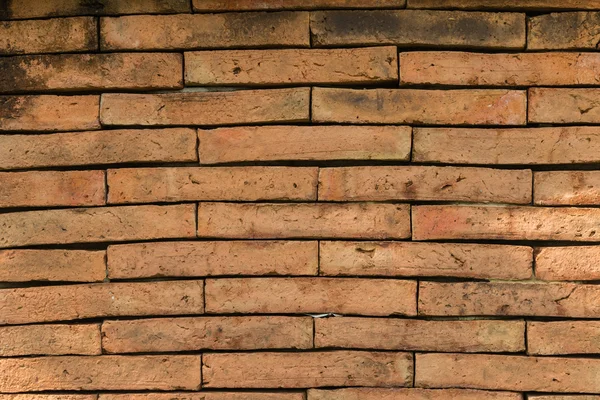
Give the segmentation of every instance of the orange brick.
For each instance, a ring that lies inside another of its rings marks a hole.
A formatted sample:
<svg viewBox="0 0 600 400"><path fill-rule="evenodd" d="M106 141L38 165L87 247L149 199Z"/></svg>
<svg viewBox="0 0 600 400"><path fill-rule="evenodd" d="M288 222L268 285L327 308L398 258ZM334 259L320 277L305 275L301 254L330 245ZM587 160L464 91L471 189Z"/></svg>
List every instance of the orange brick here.
<svg viewBox="0 0 600 400"><path fill-rule="evenodd" d="M106 191L105 186L105 171L31 171L29 172L0 172L0 207L36 207L59 206L88 206L105 204Z"/></svg>
<svg viewBox="0 0 600 400"><path fill-rule="evenodd" d="M525 334L525 321L468 320L462 321L429 321L410 319L382 318L334 317L315 319L315 347L353 348L391 350L405 350L465 352L519 352L525 350L524 338Z"/></svg>
<svg viewBox="0 0 600 400"><path fill-rule="evenodd" d="M600 235L596 235L600 221L600 209L595 208L555 207L482 206L481 206L446 205L448 206L416 206L412 207L413 240L451 239L521 240L553 240L586 241L594 242L600 240Z"/></svg>
<svg viewBox="0 0 600 400"><path fill-rule="evenodd" d="M600 171L540 171L534 173L534 203L541 205L595 205L600 203Z"/></svg>
<svg viewBox="0 0 600 400"><path fill-rule="evenodd" d="M255 316L250 317L197 317L148 319L125 321L105 321L102 325L102 346L105 352L112 353L157 352L167 352L188 351L209 349L216 350L292 349L305 349L312 348L313 326L311 317Z"/></svg>
<svg viewBox="0 0 600 400"><path fill-rule="evenodd" d="M90 95L82 96L29 95L25 96L2 95L0 99L0 131L54 131L100 129L99 117L99 96Z"/></svg>
<svg viewBox="0 0 600 400"><path fill-rule="evenodd" d="M315 0L308 2L301 0L269 0L258 2L250 2L243 0L193 0L192 2L195 11L205 12L222 11L268 10L280 10L287 9L300 10L336 8L403 8L406 4L406 0Z"/></svg>
<svg viewBox="0 0 600 400"><path fill-rule="evenodd" d="M566 395L562 396L558 395L550 395L546 396L534 395L536 396L529 395L527 399L536 400L600 400L600 396L586 395Z"/></svg>
<svg viewBox="0 0 600 400"><path fill-rule="evenodd" d="M538 10L542 11L572 9L596 9L600 8L600 1L596 0L562 0L558 2L554 0L529 0L525 1L519 0L446 0L442 1L436 0L408 0L408 8L415 8L440 9L466 9L481 10L483 9L502 10L506 9L511 10Z"/></svg>
<svg viewBox="0 0 600 400"><path fill-rule="evenodd" d="M526 92L520 90L486 89L429 90L419 89L350 89L314 88L312 100L312 118L313 122L366 124L373 123L452 125L524 125L526 121Z"/></svg>
<svg viewBox="0 0 600 400"><path fill-rule="evenodd" d="M377 315L416 315L416 281L376 279L328 278L223 278L223 279L206 279L206 313L258 313L262 314L285 313L327 313Z"/></svg>
<svg viewBox="0 0 600 400"><path fill-rule="evenodd" d="M414 140L413 161L418 162L450 163L465 164L575 164L600 162L600 134L596 127L556 127L501 129L428 128L414 128Z"/></svg>
<svg viewBox="0 0 600 400"><path fill-rule="evenodd" d="M250 90L218 92L195 92L152 94L102 94L100 117L104 125L134 126L171 125L229 125L253 123L297 122L308 121L310 88L290 88L284 89Z"/></svg>
<svg viewBox="0 0 600 400"><path fill-rule="evenodd" d="M318 11L311 14L311 28L312 42L315 47L326 46L372 45L425 46L460 48L524 49L525 43L525 13L498 13L414 10L350 10L348 11Z"/></svg>
<svg viewBox="0 0 600 400"><path fill-rule="evenodd" d="M484 315L501 316L519 316L589 318L597 318L600 314L600 289L595 285L588 285L564 283L527 283L481 282L455 283L421 282L419 288L419 315L456 316L480 316Z"/></svg>
<svg viewBox="0 0 600 400"><path fill-rule="evenodd" d="M163 238L187 238L194 237L195 223L195 207L192 203L167 206L131 206L92 208L49 210L21 212L0 214L0 225L5 229L0 236L0 248L7 247L49 244L61 244L154 239Z"/></svg>
<svg viewBox="0 0 600 400"><path fill-rule="evenodd" d="M207 168L200 167L178 168L147 168L117 169L109 170L107 174L109 190L108 203L136 203L198 201L244 201L277 200L305 201L316 200L318 168L256 167Z"/></svg>
<svg viewBox="0 0 600 400"><path fill-rule="evenodd" d="M296 388L342 386L409 386L412 382L412 355L408 353L395 353L348 351L336 351L332 352L286 353L235 353L207 354L203 355L202 379L204 388Z"/></svg>
<svg viewBox="0 0 600 400"><path fill-rule="evenodd" d="M408 52L400 54L400 84L476 86L531 86L596 85L600 79L600 55L593 53L534 53L494 54L455 52Z"/></svg>
<svg viewBox="0 0 600 400"><path fill-rule="evenodd" d="M133 54L115 53L111 54L69 54L7 57L0 59L0 67L6 74L0 78L0 92L55 91L63 90L74 91L131 89L141 90L179 88L183 87L182 66L182 56L178 54L160 53Z"/></svg>
<svg viewBox="0 0 600 400"><path fill-rule="evenodd" d="M529 279L532 275L532 251L531 247L478 244L399 242L380 242L320 241L320 274L334 276L427 276L464 277L482 279Z"/></svg>
<svg viewBox="0 0 600 400"><path fill-rule="evenodd" d="M0 290L0 306L3 310L0 320L0 324L16 324L71 320L104 317L156 315L201 314L204 310L202 281L167 281L163 282L107 283L80 285L34 287Z"/></svg>
<svg viewBox="0 0 600 400"><path fill-rule="evenodd" d="M162 355L160 356L71 356L56 357L0 359L0 370L11 371L10 379L0 379L0 390L5 393L53 390L170 390L178 389L198 390L200 386L200 357L196 355Z"/></svg>
<svg viewBox="0 0 600 400"><path fill-rule="evenodd" d="M156 277L177 277L223 275L316 275L318 267L318 245L316 241L200 241L186 242L179 241L175 242L162 242L116 245L108 246L108 278L113 279L132 279Z"/></svg>
<svg viewBox="0 0 600 400"><path fill-rule="evenodd" d="M201 391L200 393L186 392L152 393L131 393L125 394L103 393L99 394L99 400L305 400L304 393L296 392L220 392ZM0 400L3 400L0 394Z"/></svg>
<svg viewBox="0 0 600 400"><path fill-rule="evenodd" d="M0 25L0 54L5 55L18 54L93 51L97 50L97 30L95 18L89 17L77 17L75 18L57 18L42 20L4 21ZM20 10L23 1L18 2ZM49 6L55 2L47 2Z"/></svg>
<svg viewBox="0 0 600 400"><path fill-rule="evenodd" d="M429 389L409 388L405 389L393 388L344 388L334 390L308 389L308 400L396 400L400 399L405 400L446 400L450 399L457 400L522 400L521 394L515 393L483 391L478 390L458 389L437 390Z"/></svg>
<svg viewBox="0 0 600 400"><path fill-rule="evenodd" d="M0 250L0 282L52 281L95 282L104 280L106 273L105 251L69 250L33 250L22 249L18 250Z"/></svg>
<svg viewBox="0 0 600 400"><path fill-rule="evenodd" d="M600 256L600 248L593 246L567 246L565 247L542 247L537 250L535 259L536 269L535 273L537 278L543 280L555 281L570 280L580 281L589 280L600 280L600 267L597 262Z"/></svg>
<svg viewBox="0 0 600 400"><path fill-rule="evenodd" d="M54 394L0 394L0 400L97 400L98 396L94 394L84 395Z"/></svg>
<svg viewBox="0 0 600 400"><path fill-rule="evenodd" d="M200 14L161 15L153 16L147 15L112 18L102 18L100 25L100 46L102 50L126 49L145 50L179 49L246 48L275 47L310 47L308 12L257 12L249 13Z"/></svg>
<svg viewBox="0 0 600 400"><path fill-rule="evenodd" d="M0 169L11 169L126 163L140 162L147 163L170 162L197 162L196 139L195 131L184 128L172 128L170 129L110 130L66 133L47 135L0 135Z"/></svg>
<svg viewBox="0 0 600 400"><path fill-rule="evenodd" d="M417 366L415 386L420 387L434 387L438 388L457 387L482 389L545 392L568 392L591 393L600 391L600 383L597 379L597 375L600 371L600 361L591 359L578 359L543 357L532 357L478 354L433 354L417 354L415 362Z"/></svg>
<svg viewBox="0 0 600 400"><path fill-rule="evenodd" d="M101 347L100 326L96 324L83 324L79 325L32 325L0 327L0 357L35 355L63 355L68 354L97 355L101 354Z"/></svg>
<svg viewBox="0 0 600 400"><path fill-rule="evenodd" d="M211 86L254 85L268 86L272 85L323 84L379 84L398 81L397 47L373 47L371 48L337 49L326 50L312 49L243 50L190 52L185 54L185 85Z"/></svg>
<svg viewBox="0 0 600 400"><path fill-rule="evenodd" d="M220 128L212 130L198 130L200 160L201 164L210 164L231 162L252 161L309 160L314 161L337 160L389 160L408 161L410 157L411 139L411 128L402 126L269 126Z"/></svg>
<svg viewBox="0 0 600 400"><path fill-rule="evenodd" d="M597 50L600 39L600 33L597 28L600 21L600 12L562 12L558 13L545 14L528 18L528 27L527 48L531 50L554 49L565 49L572 50L576 49L587 50ZM590 8L600 8L597 0L588 1L582 0L578 2L587 4ZM566 8L572 8L567 4L563 4L561 1L560 6Z"/></svg>
<svg viewBox="0 0 600 400"><path fill-rule="evenodd" d="M530 204L532 195L532 174L530 170L502 170L481 168L418 166L372 166L358 167L323 168L319 172L319 201L378 201L401 200L440 201L484 202Z"/></svg>
<svg viewBox="0 0 600 400"><path fill-rule="evenodd" d="M581 354L595 354L600 353L600 346L597 339L600 335L600 322L596 321L565 321L543 322L534 322L530 321L527 325L527 346L529 354L538 355Z"/></svg>
<svg viewBox="0 0 600 400"><path fill-rule="evenodd" d="M529 122L540 123L596 123L600 122L600 108L597 107L597 103L600 102L600 89L588 88L529 88L528 105L528 118Z"/></svg>
<svg viewBox="0 0 600 400"><path fill-rule="evenodd" d="M404 238L410 237L410 225L409 206L401 204L345 203L337 204L315 203L280 204L274 203L251 204L237 203L200 203L198 209L198 237L265 239L274 238L355 238L373 239Z"/></svg>

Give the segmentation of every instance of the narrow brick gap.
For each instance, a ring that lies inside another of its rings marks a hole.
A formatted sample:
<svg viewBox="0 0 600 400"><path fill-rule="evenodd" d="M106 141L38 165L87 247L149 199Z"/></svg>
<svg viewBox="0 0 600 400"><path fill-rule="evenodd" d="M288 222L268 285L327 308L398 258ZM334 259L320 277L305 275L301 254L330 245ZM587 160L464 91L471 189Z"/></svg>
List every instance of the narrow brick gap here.
<svg viewBox="0 0 600 400"><path fill-rule="evenodd" d="M529 356L528 341L528 322L525 318L524 323L524 340L525 352L525 356Z"/></svg>
<svg viewBox="0 0 600 400"><path fill-rule="evenodd" d="M412 353L413 360L412 367L412 387L415 388L416 386L416 376L417 366L416 368L417 353L415 352Z"/></svg>
<svg viewBox="0 0 600 400"><path fill-rule="evenodd" d="M321 264L321 240L317 240L317 276L321 276L321 268L320 270Z"/></svg>
<svg viewBox="0 0 600 400"><path fill-rule="evenodd" d="M101 17L100 16L96 16L98 17L95 17L96 22L97 46L96 52L99 53L101 53L101 30L100 21Z"/></svg>
<svg viewBox="0 0 600 400"><path fill-rule="evenodd" d="M312 108L313 92L313 86L309 87L309 92L308 111L308 122L309 124L313 124Z"/></svg>
<svg viewBox="0 0 600 400"><path fill-rule="evenodd" d="M199 354L200 358L200 369L199 373L200 377L200 389L203 389L203 374L204 358L204 354L202 353Z"/></svg>
<svg viewBox="0 0 600 400"><path fill-rule="evenodd" d="M109 198L109 194L108 175L108 169L104 170L104 177L105 195L105 205L108 205Z"/></svg>
<svg viewBox="0 0 600 400"><path fill-rule="evenodd" d="M312 322L312 328L313 326L312 335L312 348L315 349L316 349L316 318L312 317L311 316Z"/></svg>

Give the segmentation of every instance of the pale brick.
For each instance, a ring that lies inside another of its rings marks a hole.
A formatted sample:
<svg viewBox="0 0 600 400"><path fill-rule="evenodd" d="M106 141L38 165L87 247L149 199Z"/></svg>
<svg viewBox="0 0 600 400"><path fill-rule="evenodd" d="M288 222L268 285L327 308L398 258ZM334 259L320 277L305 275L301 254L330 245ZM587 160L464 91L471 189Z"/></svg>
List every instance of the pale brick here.
<svg viewBox="0 0 600 400"><path fill-rule="evenodd" d="M101 347L100 326L96 324L66 325L52 325L48 325L0 326L0 356L5 357L33 355L64 355L68 354L97 355L101 354Z"/></svg>
<svg viewBox="0 0 600 400"><path fill-rule="evenodd" d="M268 0L259 2L240 0L235 1L229 0L192 0L194 11L206 12L223 11L269 10L274 10L274 11L287 9L300 10L326 9L331 8L335 9L342 8L403 8L406 4L406 0L315 0L308 2L304 0Z"/></svg>
<svg viewBox="0 0 600 400"><path fill-rule="evenodd" d="M597 106L600 101L600 89L592 88L530 88L528 98L528 121L535 123L596 123L600 122L600 108Z"/></svg>
<svg viewBox="0 0 600 400"><path fill-rule="evenodd" d="M537 10L541 11L571 9L600 9L600 1L596 0L563 0L559 1L553 0L456 0L407 0L407 8L414 8L441 9L458 9L481 10L489 9L496 10Z"/></svg>
<svg viewBox="0 0 600 400"><path fill-rule="evenodd" d="M404 389L396 388L343 388L334 390L312 389L308 389L308 400L415 400L446 400L450 399L455 400L522 400L522 396L517 393L497 392L463 389L450 389L442 390L411 388Z"/></svg>
<svg viewBox="0 0 600 400"><path fill-rule="evenodd" d="M527 348L529 354L538 355L582 354L596 354L600 353L600 344L598 340L600 337L600 322L596 321L566 321L544 322L537 322L529 321L527 327Z"/></svg>
<svg viewBox="0 0 600 400"><path fill-rule="evenodd" d="M600 280L600 266L598 262L600 255L600 247L592 246L568 246L564 247L542 247L537 250L535 260L535 274L538 279L552 281L572 280L576 281L595 280Z"/></svg>
<svg viewBox="0 0 600 400"><path fill-rule="evenodd" d="M540 171L534 173L534 203L541 205L596 205L600 203L600 171Z"/></svg>

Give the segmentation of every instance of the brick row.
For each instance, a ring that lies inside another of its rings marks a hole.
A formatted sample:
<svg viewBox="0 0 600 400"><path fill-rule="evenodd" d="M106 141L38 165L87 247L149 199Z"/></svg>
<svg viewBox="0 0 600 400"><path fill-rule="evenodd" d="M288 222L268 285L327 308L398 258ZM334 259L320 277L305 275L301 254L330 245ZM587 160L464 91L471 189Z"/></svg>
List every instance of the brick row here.
<svg viewBox="0 0 600 400"><path fill-rule="evenodd" d="M544 11L555 10L557 11L565 9L569 10L578 9L584 10L587 9L600 9L600 2L597 0L563 0L559 2L552 0L529 0L525 2L518 0L446 0L442 1L434 0L407 0L407 8L414 8L439 9L450 9L483 10L487 9L498 10L539 10Z"/></svg>
<svg viewBox="0 0 600 400"><path fill-rule="evenodd" d="M41 325L6 326L0 327L0 357L7 357L37 355L101 355L101 337L100 324L79 324L75 325L45 324Z"/></svg>
<svg viewBox="0 0 600 400"><path fill-rule="evenodd" d="M192 0L194 11L205 12L211 12L261 10L284 10L288 9L297 10L327 9L331 8L336 9L342 8L355 9L365 8L369 9L380 8L402 8L406 6L406 0L320 0L308 2L301 0L273 0L257 2L218 0Z"/></svg>

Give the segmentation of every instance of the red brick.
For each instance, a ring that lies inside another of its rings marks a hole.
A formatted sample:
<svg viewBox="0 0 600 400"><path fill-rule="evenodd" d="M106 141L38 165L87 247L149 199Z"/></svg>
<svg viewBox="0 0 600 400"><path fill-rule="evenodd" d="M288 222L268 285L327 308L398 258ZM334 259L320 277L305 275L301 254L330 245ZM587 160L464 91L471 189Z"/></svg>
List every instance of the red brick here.
<svg viewBox="0 0 600 400"><path fill-rule="evenodd" d="M305 349L312 348L313 326L311 317L255 316L250 317L197 317L148 319L125 321L105 321L102 325L102 346L105 352L112 353L157 352L171 352L201 350L207 349L216 350L292 349Z"/></svg>
<svg viewBox="0 0 600 400"><path fill-rule="evenodd" d="M200 357L196 355L158 356L74 356L31 358L18 358L0 359L0 370L13 371L9 376L0 377L0 390L6 393L52 390L170 390L178 389L198 390L200 386Z"/></svg>
<svg viewBox="0 0 600 400"><path fill-rule="evenodd" d="M196 135L193 130L184 128L172 128L170 129L112 130L65 133L49 135L0 135L0 169L11 169L68 166L129 163L138 162L148 163L169 162L197 162Z"/></svg>
<svg viewBox="0 0 600 400"><path fill-rule="evenodd" d="M547 392L568 392L591 393L600 391L600 383L597 378L600 368L600 360L541 357L532 357L478 354L416 354L416 366L417 364L415 387L434 387L438 388L455 387L501 390Z"/></svg>
<svg viewBox="0 0 600 400"><path fill-rule="evenodd" d="M278 200L305 201L316 200L318 168L266 167L251 167L207 168L200 167L178 168L149 168L115 169L108 171L109 203L139 203L195 201L245 201Z"/></svg>
<svg viewBox="0 0 600 400"><path fill-rule="evenodd" d="M3 310L3 315L0 315L0 324L16 324L70 320L105 317L158 315L201 314L203 310L203 281L166 281L164 282L107 283L79 285L32 287L0 290L0 306Z"/></svg>
<svg viewBox="0 0 600 400"><path fill-rule="evenodd" d="M437 0L408 0L408 8L415 8L440 9L466 9L481 10L486 9L507 10L536 10L545 11L549 10L578 9L596 9L600 8L600 1L596 0L562 0L558 2L554 0L529 0L525 1L519 0L445 0L441 1Z"/></svg>
<svg viewBox="0 0 600 400"><path fill-rule="evenodd" d="M185 83L190 86L225 86L240 85L244 86L255 85L266 86L281 85L316 84L380 84L388 82L398 82L398 64L396 47L373 47L371 48L336 49L327 50L311 49L245 50L185 52Z"/></svg>
<svg viewBox="0 0 600 400"><path fill-rule="evenodd" d="M373 10L367 11L351 10L349 11L318 11L311 14L311 28L312 42L315 47L326 46L372 45L425 46L465 48L523 49L525 45L525 14L511 13L495 13L448 11L408 10Z"/></svg>
<svg viewBox="0 0 600 400"><path fill-rule="evenodd" d="M200 203L198 209L198 237L235 238L264 239L275 238L357 238L371 239L404 238L410 237L410 226L409 205L399 204L352 203L332 204L321 203L255 204L232 203Z"/></svg>
<svg viewBox="0 0 600 400"><path fill-rule="evenodd" d="M116 245L108 246L108 278L113 279L131 279L161 277L176 277L226 275L316 275L318 268L318 245L316 241L200 241L186 242L179 241L175 242L162 242Z"/></svg>
<svg viewBox="0 0 600 400"><path fill-rule="evenodd" d="M337 351L333 352L285 353L235 353L207 354L203 355L202 381L205 388L296 388L342 386L409 386L412 382L412 355L407 353L393 353L350 351Z"/></svg>
<svg viewBox="0 0 600 400"><path fill-rule="evenodd" d="M456 316L480 316L484 315L501 316L519 316L589 318L598 318L600 314L600 288L595 285L588 285L564 283L544 283L526 282L522 283L486 282L451 283L427 282L421 282L419 288L419 315Z"/></svg>
<svg viewBox="0 0 600 400"><path fill-rule="evenodd" d="M99 117L99 96L89 95L77 96L34 95L20 96L2 95L0 99L0 131L55 131L100 129Z"/></svg>
<svg viewBox="0 0 600 400"><path fill-rule="evenodd" d="M308 2L301 0L269 0L257 2L251 2L243 0L192 0L194 11L206 12L223 11L269 10L282 10L287 9L300 10L326 9L331 8L335 9L342 8L366 8L370 9L377 8L403 8L406 4L406 0L315 0Z"/></svg>
<svg viewBox="0 0 600 400"><path fill-rule="evenodd" d="M269 126L220 128L212 130L198 130L200 160L201 164L210 164L230 162L252 161L308 160L313 161L338 160L389 160L408 161L410 157L411 137L411 128L400 126Z"/></svg>
<svg viewBox="0 0 600 400"><path fill-rule="evenodd" d="M526 121L526 92L519 90L488 89L425 90L421 89L352 89L314 88L312 100L312 122L369 124L367 123L399 123L442 125L524 125Z"/></svg>
<svg viewBox="0 0 600 400"><path fill-rule="evenodd" d="M405 389L393 388L344 388L334 390L308 389L308 400L416 400L445 400L449 399L458 400L522 400L522 396L517 393L499 392L453 389L439 390L412 388Z"/></svg>
<svg viewBox="0 0 600 400"><path fill-rule="evenodd" d="M416 206L412 207L413 240L451 239L521 240L558 240L595 242L600 240L600 235L597 235L600 222L600 209L595 208L555 207L482 206L481 206L446 205L448 206Z"/></svg>
<svg viewBox="0 0 600 400"><path fill-rule="evenodd" d="M535 273L537 278L543 280L555 281L570 280L578 281L591 280L600 280L600 267L597 262L600 256L600 248L595 246L568 246L566 247L542 247L537 250L535 260Z"/></svg>
<svg viewBox="0 0 600 400"><path fill-rule="evenodd" d="M105 251L69 250L0 250L0 282L52 281L93 282L103 281L106 275Z"/></svg>
<svg viewBox="0 0 600 400"><path fill-rule="evenodd" d="M600 99L600 89L588 88L529 88L528 105L528 118L529 122L540 123L596 123L600 122L600 108L596 107Z"/></svg>
<svg viewBox="0 0 600 400"><path fill-rule="evenodd" d="M600 134L596 127L556 127L501 129L430 128L414 128L414 140L413 161L418 162L473 164L567 164L596 163L600 162Z"/></svg>
<svg viewBox="0 0 600 400"><path fill-rule="evenodd" d="M354 348L366 349L455 352L519 352L525 350L524 338L525 334L525 323L520 321L473 320L457 321L427 321L411 319L339 317L315 319L315 347Z"/></svg>
<svg viewBox="0 0 600 400"><path fill-rule="evenodd" d="M527 48L531 50L554 49L565 49L572 50L576 49L587 50L597 50L600 39L600 33L597 28L600 21L600 12L561 12L528 17L528 27ZM587 3L590 8L600 8L597 0L588 1L580 0L579 3ZM560 6L566 8L572 8L561 2Z"/></svg>
<svg viewBox="0 0 600 400"><path fill-rule="evenodd" d="M94 51L98 49L96 20L91 17L77 17L75 18L56 18L44 20L4 21L0 25L0 54L4 55L19 54ZM49 6L55 2L47 2ZM45 3L35 2L39 4Z"/></svg>
<svg viewBox="0 0 600 400"><path fill-rule="evenodd" d="M199 393L188 392L150 393L131 393L125 394L103 393L99 394L99 400L305 400L303 393L297 392L218 392L202 391ZM0 395L0 400L3 400Z"/></svg>
<svg viewBox="0 0 600 400"><path fill-rule="evenodd" d="M273 47L309 47L309 17L307 12L258 12L250 13L200 14L161 15L153 16L147 15L112 18L102 18L100 25L100 46L102 50L126 49L145 50L176 49L250 48Z"/></svg>
<svg viewBox="0 0 600 400"><path fill-rule="evenodd" d="M456 52L408 52L400 54L400 84L437 85L477 86L533 86L596 85L600 79L600 55L592 53L538 53L492 54Z"/></svg>
<svg viewBox="0 0 600 400"><path fill-rule="evenodd" d="M206 279L206 313L258 313L262 314L293 313L327 313L377 315L416 315L416 281L375 279L328 278L224 278L224 279Z"/></svg>
<svg viewBox="0 0 600 400"><path fill-rule="evenodd" d="M250 90L215 92L194 92L151 94L129 94L115 93L102 95L100 117L104 125L134 126L173 125L229 125L253 123L297 122L308 121L310 88L289 88L284 89Z"/></svg>
<svg viewBox="0 0 600 400"><path fill-rule="evenodd" d="M527 348L529 354L538 355L581 354L595 354L600 353L600 345L597 340L600 335L600 322L596 321L566 321L544 322L535 322L529 321L527 327Z"/></svg>
<svg viewBox="0 0 600 400"><path fill-rule="evenodd" d="M132 89L138 90L179 88L183 87L182 66L183 62L181 54L158 53L134 54L112 53L114 54L68 54L6 57L0 59L0 68L5 71L5 75L0 76L0 91L5 93L35 91L58 91L62 90L73 91Z"/></svg>
<svg viewBox="0 0 600 400"><path fill-rule="evenodd" d="M541 205L597 205L600 201L600 171L540 171L534 173L534 203Z"/></svg>
<svg viewBox="0 0 600 400"><path fill-rule="evenodd" d="M28 172L0 172L0 207L37 207L60 206L81 206L104 205L106 193L105 184L105 171L30 171Z"/></svg>
<svg viewBox="0 0 600 400"><path fill-rule="evenodd" d="M377 201L400 200L439 201L483 202L530 204L532 196L532 174L530 170L503 170L484 168L422 166L356 166L354 167L326 168L319 170L319 201Z"/></svg>
<svg viewBox="0 0 600 400"><path fill-rule="evenodd" d="M49 210L21 212L0 214L0 224L4 231L0 236L0 248L7 247L49 244L61 244L154 239L163 238L187 238L194 237L195 223L195 207L192 203L167 206L131 206L92 208Z"/></svg>
<svg viewBox="0 0 600 400"><path fill-rule="evenodd" d="M334 276L428 276L463 277L483 279L529 279L532 275L532 251L531 247L478 244L457 244L406 242L378 242L320 241L320 274Z"/></svg>
<svg viewBox="0 0 600 400"><path fill-rule="evenodd" d="M93 355L101 354L101 347L100 326L96 324L84 324L80 325L33 325L0 327L0 357L35 355L59 355L70 354Z"/></svg>

